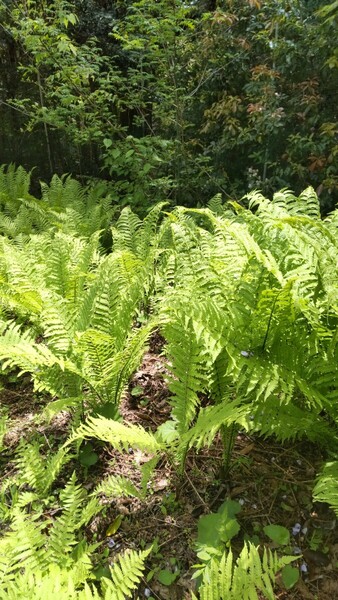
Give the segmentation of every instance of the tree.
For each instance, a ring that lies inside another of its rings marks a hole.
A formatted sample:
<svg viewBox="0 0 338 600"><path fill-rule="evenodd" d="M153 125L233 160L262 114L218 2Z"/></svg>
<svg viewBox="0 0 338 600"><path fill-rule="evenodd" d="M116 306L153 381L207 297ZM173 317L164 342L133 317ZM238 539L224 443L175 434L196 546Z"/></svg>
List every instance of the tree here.
<svg viewBox="0 0 338 600"><path fill-rule="evenodd" d="M337 195L337 131L334 94L338 84L331 10L319 0L266 1L254 0L185 3L180 0L102 2L98 0L70 3L65 0L6 2L1 3L5 31L3 35L6 59L10 60L9 48L14 49L15 86L10 89L3 73L6 91L5 102L15 109L16 119L5 112L7 138L13 140L10 128L25 128L33 136L38 133L39 145L45 156L45 171L70 172L82 176L103 176L112 179L116 199L123 204L132 204L140 210L165 197L188 206L206 202L211 196L220 191L239 198L251 188L260 188L269 193L282 187L291 187L297 192L309 183L316 188L324 206L332 206ZM321 8L329 18L322 18L316 11ZM16 151L7 145L10 155Z"/></svg>

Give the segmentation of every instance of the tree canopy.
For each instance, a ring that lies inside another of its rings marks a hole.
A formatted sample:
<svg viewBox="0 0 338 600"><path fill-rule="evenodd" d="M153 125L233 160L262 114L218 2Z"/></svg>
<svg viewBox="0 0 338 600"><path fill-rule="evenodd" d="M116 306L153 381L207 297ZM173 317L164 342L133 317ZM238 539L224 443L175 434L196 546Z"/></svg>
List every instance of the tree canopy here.
<svg viewBox="0 0 338 600"><path fill-rule="evenodd" d="M140 209L164 198L187 205L203 204L218 191L239 198L250 189L259 188L266 194L290 186L297 194L307 185L314 185L325 209L333 208L337 196L337 141L336 96L338 84L335 33L335 3L329 6L320 0L304 1L248 0L215 2L199 1L187 3L179 0L135 1L21 1L2 0L0 4L0 50L1 56L0 117L2 123L0 161L21 163L27 168L38 166L39 175L47 179L53 172L68 172L81 177L103 177L112 181L116 195L122 203L128 203Z"/></svg>

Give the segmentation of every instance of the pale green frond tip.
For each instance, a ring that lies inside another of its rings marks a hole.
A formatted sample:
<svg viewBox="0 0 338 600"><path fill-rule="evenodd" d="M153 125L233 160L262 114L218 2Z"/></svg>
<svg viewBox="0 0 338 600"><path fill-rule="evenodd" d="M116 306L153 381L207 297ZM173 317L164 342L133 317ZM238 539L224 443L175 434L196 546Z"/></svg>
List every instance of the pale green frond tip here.
<svg viewBox="0 0 338 600"><path fill-rule="evenodd" d="M127 425L121 423L104 417L89 417L86 422L77 429L75 431L66 444L67 445L79 439L85 439L93 437L109 443L115 448L119 450L123 450L127 451L129 447L137 448L146 452L153 453L160 451L162 447L153 434L144 430L141 426L131 424Z"/></svg>

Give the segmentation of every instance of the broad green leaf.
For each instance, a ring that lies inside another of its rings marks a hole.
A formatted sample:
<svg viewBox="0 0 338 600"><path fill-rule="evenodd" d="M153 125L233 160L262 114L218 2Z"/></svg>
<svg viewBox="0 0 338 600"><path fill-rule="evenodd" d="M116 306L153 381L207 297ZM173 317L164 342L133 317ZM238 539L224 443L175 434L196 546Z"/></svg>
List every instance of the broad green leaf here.
<svg viewBox="0 0 338 600"><path fill-rule="evenodd" d="M268 525L263 528L264 533L274 542L280 545L287 545L290 540L290 533L288 529L282 526L276 525Z"/></svg>
<svg viewBox="0 0 338 600"><path fill-rule="evenodd" d="M287 589L291 589L297 582L299 578L299 569L291 566L292 565L286 565L282 570L282 579L284 584Z"/></svg>

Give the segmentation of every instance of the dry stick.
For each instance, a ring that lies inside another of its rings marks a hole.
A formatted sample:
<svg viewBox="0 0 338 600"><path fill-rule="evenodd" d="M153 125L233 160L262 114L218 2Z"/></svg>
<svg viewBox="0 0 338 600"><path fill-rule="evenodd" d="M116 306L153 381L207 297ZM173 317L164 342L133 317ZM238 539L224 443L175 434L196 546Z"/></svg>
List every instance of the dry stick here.
<svg viewBox="0 0 338 600"><path fill-rule="evenodd" d="M158 548L160 548L165 545L181 536L186 534L186 532L185 531L181 531L181 532L158 545Z"/></svg>
<svg viewBox="0 0 338 600"><path fill-rule="evenodd" d="M277 499L279 490L276 490L273 497L271 504L268 511L267 516L269 518L271 514L275 503Z"/></svg>
<svg viewBox="0 0 338 600"><path fill-rule="evenodd" d="M155 591L154 591L149 583L143 578L142 577L142 581L146 588L150 589L152 596L156 597L159 600L161 600L160 596L157 595Z"/></svg>
<svg viewBox="0 0 338 600"><path fill-rule="evenodd" d="M230 492L231 492L229 483L226 483L221 485L216 495L210 503L208 508L212 508L217 502L223 493L224 492L226 491L230 497Z"/></svg>
<svg viewBox="0 0 338 600"><path fill-rule="evenodd" d="M205 508L209 508L207 504L200 495L190 478L186 470L185 473L185 474L190 484L196 495L200 501L201 503Z"/></svg>

